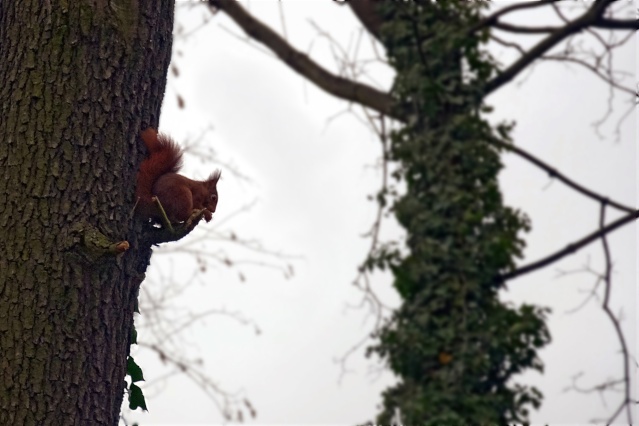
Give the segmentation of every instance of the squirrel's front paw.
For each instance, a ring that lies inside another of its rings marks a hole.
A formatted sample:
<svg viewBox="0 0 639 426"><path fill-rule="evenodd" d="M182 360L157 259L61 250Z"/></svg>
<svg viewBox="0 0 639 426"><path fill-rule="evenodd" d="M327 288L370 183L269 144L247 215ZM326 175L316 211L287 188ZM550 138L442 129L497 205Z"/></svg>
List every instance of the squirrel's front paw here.
<svg viewBox="0 0 639 426"><path fill-rule="evenodd" d="M191 215L185 223L185 227L190 229L196 225L203 217L208 223L212 218L212 213L207 209L194 209Z"/></svg>

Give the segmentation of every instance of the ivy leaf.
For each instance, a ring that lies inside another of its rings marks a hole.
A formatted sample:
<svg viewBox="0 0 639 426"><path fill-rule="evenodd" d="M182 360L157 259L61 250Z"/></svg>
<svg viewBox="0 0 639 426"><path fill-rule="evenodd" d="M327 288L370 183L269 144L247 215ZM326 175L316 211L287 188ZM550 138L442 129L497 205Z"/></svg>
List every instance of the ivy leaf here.
<svg viewBox="0 0 639 426"><path fill-rule="evenodd" d="M143 373L141 368L135 362L133 357L129 356L127 360L127 374L131 377L132 383L140 381L144 381Z"/></svg>
<svg viewBox="0 0 639 426"><path fill-rule="evenodd" d="M129 409L134 410L141 407L144 411L148 411L146 405L144 396L142 392L141 388L134 384L131 384L129 394Z"/></svg>
<svg viewBox="0 0 639 426"><path fill-rule="evenodd" d="M135 326L133 326L131 332L130 344L137 344L137 336L138 334L136 329Z"/></svg>

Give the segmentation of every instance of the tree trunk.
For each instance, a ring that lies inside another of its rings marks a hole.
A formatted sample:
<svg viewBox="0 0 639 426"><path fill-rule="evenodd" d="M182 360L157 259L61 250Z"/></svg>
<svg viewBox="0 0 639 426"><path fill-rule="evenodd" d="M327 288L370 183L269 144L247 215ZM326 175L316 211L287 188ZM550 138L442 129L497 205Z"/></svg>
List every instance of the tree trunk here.
<svg viewBox="0 0 639 426"><path fill-rule="evenodd" d="M138 291L151 255L150 244L142 241L144 225L133 217L136 168L146 153L137 136L142 128L157 125L171 53L173 1L124 1L67 2L26 0L19 2L0 2L0 177L0 425L117 425L125 388L126 361Z"/></svg>

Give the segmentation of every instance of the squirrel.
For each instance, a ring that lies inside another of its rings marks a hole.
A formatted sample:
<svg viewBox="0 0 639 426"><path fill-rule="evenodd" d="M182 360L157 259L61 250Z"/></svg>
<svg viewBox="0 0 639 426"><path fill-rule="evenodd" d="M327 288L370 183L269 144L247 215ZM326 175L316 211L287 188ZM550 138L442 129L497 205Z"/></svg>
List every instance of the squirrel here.
<svg viewBox="0 0 639 426"><path fill-rule="evenodd" d="M143 218L163 221L164 217L171 223L186 222L195 210L203 210L203 216L208 223L211 219L218 201L217 184L222 172L215 170L205 181L195 181L176 173L181 169L183 151L168 135L160 134L153 128L148 128L141 133L141 137L149 152L149 156L141 163L137 178L137 186L136 190L137 202L136 213Z"/></svg>

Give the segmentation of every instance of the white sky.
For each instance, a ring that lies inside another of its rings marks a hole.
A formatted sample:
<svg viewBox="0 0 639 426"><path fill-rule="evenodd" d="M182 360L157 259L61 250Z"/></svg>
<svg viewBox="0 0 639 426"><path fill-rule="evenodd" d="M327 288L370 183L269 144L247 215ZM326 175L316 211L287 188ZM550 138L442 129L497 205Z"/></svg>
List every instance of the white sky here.
<svg viewBox="0 0 639 426"><path fill-rule="evenodd" d="M216 308L238 311L258 324L261 335L223 316L213 316L186 332L183 349L191 357L201 357L209 374L224 390L242 390L257 409L258 418L249 424L354 424L374 419L382 390L393 382L389 373L371 374L362 349L350 358L348 366L354 371L338 383L341 368L334 362L371 329L364 310L345 310L346 303L357 303L361 296L351 283L370 243L362 237L374 219L376 205L365 198L376 191L381 176L373 166L380 154L379 141L351 114L335 115L347 109L347 104L322 92L274 58L228 33L243 34L223 13L184 41L176 40L173 48L184 53L173 60L180 72L178 79L170 75L160 128L182 142L213 126L205 138L223 161L231 162L253 181L246 183L225 169L219 186L220 202L213 223L199 225L210 229L232 212L256 199L256 206L219 227L219 231L232 230L242 237L259 239L266 248L300 257L273 264L292 263L296 273L286 280L279 270L249 265L240 267L248 281L237 280L238 270L210 264L201 284L190 287L176 303L197 310ZM626 205L636 205L637 189L636 115L624 122L620 142L614 142L614 125L628 105L628 99L617 93L614 116L602 127L603 139L596 136L591 124L606 113L608 92L604 84L585 70L556 63L539 64L522 85L511 84L487 99L495 108L494 119L517 120L514 142L562 171L571 178ZM553 341L542 353L546 374L528 374L517 379L538 386L546 396L541 410L531 415L534 423L577 424L608 415L617 405L620 394L584 395L564 391L576 373L585 372L578 383L587 387L621 375L621 359L612 326L594 300L575 314L565 313L583 301L596 278L584 273L557 278L558 272L582 268L589 258L593 269L603 266L600 242L560 262L510 283L503 299L552 307L550 322ZM506 155L501 181L507 203L526 212L533 221L524 263L536 260L591 232L597 227L599 205L576 194L517 156ZM348 8L318 1L285 1L283 10L289 41L332 70L337 69L326 42L308 21L312 20L346 47L360 27ZM223 420L212 401L186 378L175 375L158 388L146 389L149 414L134 416L143 424L216 424ZM613 297L614 312L623 312L627 341L636 354L637 257L635 224L609 235L614 262ZM156 286L160 276L171 272L179 284L191 275L193 262L174 253L155 253L145 286ZM276 1L252 1L249 6L256 17L283 31ZM139 350L135 356L149 382L167 372L150 351ZM199 7L177 13L177 21L191 30L209 13ZM215 166L188 156L185 174L195 178L207 176ZM636 70L636 45L634 41L616 55L621 69ZM389 304L398 303L388 275L375 277L375 286ZM369 69L386 88L391 82L389 71L378 64ZM270 258L233 249L231 258L266 260ZM364 40L361 57L370 57L370 42ZM177 109L176 94L184 97L186 109ZM398 229L388 222L386 234L397 235ZM608 221L620 216L609 209ZM218 251L215 240L206 250Z"/></svg>

